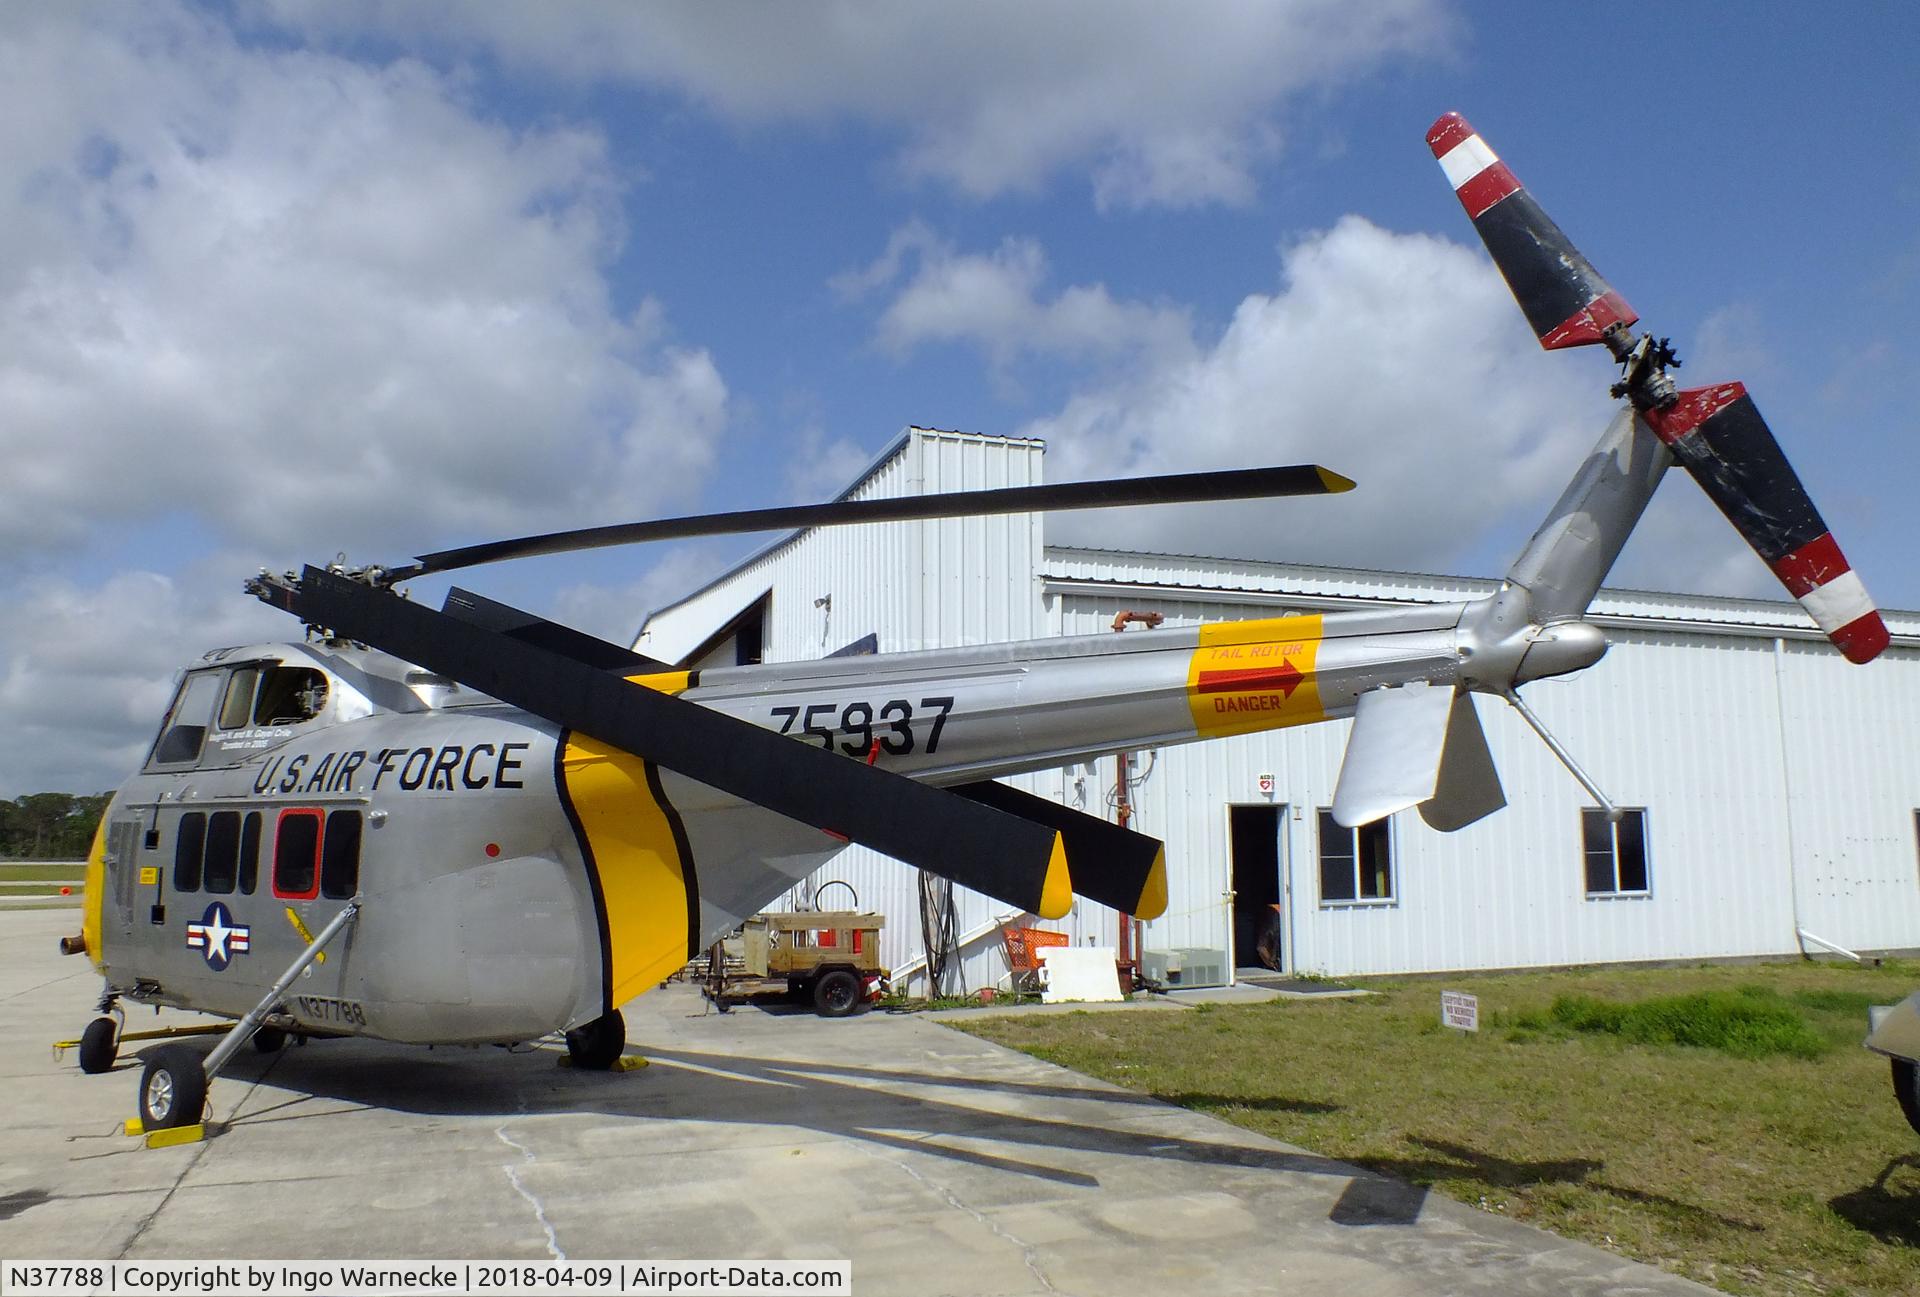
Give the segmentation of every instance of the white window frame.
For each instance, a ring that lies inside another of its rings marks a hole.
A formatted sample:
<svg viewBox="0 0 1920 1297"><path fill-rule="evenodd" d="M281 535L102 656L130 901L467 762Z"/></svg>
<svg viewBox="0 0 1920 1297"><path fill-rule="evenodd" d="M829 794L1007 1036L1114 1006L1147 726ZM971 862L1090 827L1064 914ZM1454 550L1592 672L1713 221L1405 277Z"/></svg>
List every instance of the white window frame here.
<svg viewBox="0 0 1920 1297"><path fill-rule="evenodd" d="M1391 816L1358 828L1342 828L1331 821L1331 808L1319 806L1316 810L1315 852L1315 880L1319 909L1392 907L1398 905L1398 846ZM1362 832L1374 829L1376 825L1384 837L1387 858L1388 894L1379 897L1361 895L1360 879L1361 855L1359 837ZM1353 897L1330 898L1325 895L1326 832L1329 824L1337 831L1346 834L1353 871Z"/></svg>
<svg viewBox="0 0 1920 1297"><path fill-rule="evenodd" d="M1652 872L1650 818L1648 807L1618 807L1623 814L1620 820L1607 824L1605 810L1598 807L1582 807L1580 811L1580 865L1582 889L1587 900L1601 900L1644 898L1652 896ZM1597 855L1588 850L1587 840L1589 826L1596 815L1610 829L1610 859L1613 888L1593 890L1588 866L1590 856ZM1639 828L1641 865L1644 875L1644 886L1637 889L1621 886L1620 833L1637 820Z"/></svg>

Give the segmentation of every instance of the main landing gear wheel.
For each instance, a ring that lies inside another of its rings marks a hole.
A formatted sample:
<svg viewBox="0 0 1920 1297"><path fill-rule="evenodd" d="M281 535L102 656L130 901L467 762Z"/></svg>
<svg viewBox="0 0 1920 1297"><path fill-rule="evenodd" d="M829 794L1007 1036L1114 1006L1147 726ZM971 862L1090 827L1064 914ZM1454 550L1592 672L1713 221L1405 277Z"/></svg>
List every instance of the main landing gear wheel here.
<svg viewBox="0 0 1920 1297"><path fill-rule="evenodd" d="M1894 1057L1891 1061L1893 1082L1896 1097L1905 1116L1916 1132L1920 1134L1920 1066L1913 1061Z"/></svg>
<svg viewBox="0 0 1920 1297"><path fill-rule="evenodd" d="M287 1033L282 1029L268 1026L264 1026L257 1029L251 1039L252 1046L256 1052L263 1054L274 1054L284 1048L287 1042Z"/></svg>
<svg viewBox="0 0 1920 1297"><path fill-rule="evenodd" d="M185 1045L166 1045L155 1050L146 1064L141 1081L139 1106L143 1129L151 1131L193 1125L202 1121L207 1095L207 1080L200 1055Z"/></svg>
<svg viewBox="0 0 1920 1297"><path fill-rule="evenodd" d="M92 1020L83 1032L78 1045L78 1062L82 1071L89 1074L99 1074L111 1070L117 1058L118 1030L114 1018L103 1016Z"/></svg>
<svg viewBox="0 0 1920 1297"><path fill-rule="evenodd" d="M611 1069L624 1052L626 1041L624 1020L619 1010L615 1010L564 1034L572 1065L577 1069L604 1070Z"/></svg>
<svg viewBox="0 0 1920 1297"><path fill-rule="evenodd" d="M843 1017L851 1014L858 1008L861 998L861 980L855 973L846 969L834 969L820 975L814 986L814 1002L819 1015L825 1017Z"/></svg>

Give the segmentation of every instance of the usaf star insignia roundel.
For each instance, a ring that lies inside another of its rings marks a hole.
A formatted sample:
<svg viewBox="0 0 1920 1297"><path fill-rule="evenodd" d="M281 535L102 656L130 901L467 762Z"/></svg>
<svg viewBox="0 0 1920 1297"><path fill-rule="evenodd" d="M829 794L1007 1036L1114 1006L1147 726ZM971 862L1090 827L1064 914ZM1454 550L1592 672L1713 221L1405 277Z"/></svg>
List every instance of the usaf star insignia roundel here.
<svg viewBox="0 0 1920 1297"><path fill-rule="evenodd" d="M210 904L200 921L188 923L186 930L186 946L202 951L209 967L217 972L225 970L234 955L247 952L250 947L250 926L236 924L223 903L216 901Z"/></svg>

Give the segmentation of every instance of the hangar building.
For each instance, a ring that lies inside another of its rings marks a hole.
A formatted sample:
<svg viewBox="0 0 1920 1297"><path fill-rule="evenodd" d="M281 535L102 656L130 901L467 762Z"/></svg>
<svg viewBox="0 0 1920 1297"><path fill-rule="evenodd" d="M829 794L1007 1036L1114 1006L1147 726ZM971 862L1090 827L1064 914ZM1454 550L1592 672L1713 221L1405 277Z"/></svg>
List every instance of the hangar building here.
<svg viewBox="0 0 1920 1297"><path fill-rule="evenodd" d="M1191 986L1226 982L1262 948L1281 970L1333 976L1784 954L1833 946L1857 952L1920 948L1920 613L1885 612L1894 647L1865 668L1846 663L1792 602L1603 589L1590 614L1613 645L1605 660L1578 678L1530 684L1526 698L1617 804L1632 809L1616 831L1516 714L1485 696L1475 699L1510 805L1460 833L1440 834L1407 812L1354 833L1327 817L1350 723L1344 720L1137 753L1129 776L1135 828L1166 841L1170 905L1141 935L1149 967ZM1494 580L1049 546L1038 514L804 530L784 537L643 624L635 650L692 666L817 658L843 649L887 652L1108 631L1121 610L1157 610L1171 624L1461 600L1494 590ZM842 496L864 498L1038 484L1042 478L1043 442L908 428ZM860 906L888 914L884 956L899 984L924 971L917 872L857 846L844 852L786 901L802 908L833 879L849 884ZM991 985L1006 972L998 930L1019 917L991 899L957 888L953 926L966 988ZM1011 781L1076 808L1111 818L1118 763L1111 757ZM1084 899L1057 927L1078 944L1115 945L1118 916ZM838 909L854 897L835 886L819 902Z"/></svg>

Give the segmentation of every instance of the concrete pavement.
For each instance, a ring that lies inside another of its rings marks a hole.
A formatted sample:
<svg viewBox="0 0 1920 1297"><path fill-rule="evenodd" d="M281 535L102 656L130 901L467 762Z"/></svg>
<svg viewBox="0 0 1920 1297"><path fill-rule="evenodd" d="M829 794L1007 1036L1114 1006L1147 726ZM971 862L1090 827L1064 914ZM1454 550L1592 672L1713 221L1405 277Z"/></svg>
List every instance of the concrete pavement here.
<svg viewBox="0 0 1920 1297"><path fill-rule="evenodd" d="M213 1086L213 1114L226 1128L205 1144L151 1151L116 1132L133 1110L138 1060L96 1077L50 1057L49 1042L78 1036L100 987L86 961L57 955L55 937L77 927L77 911L0 913L0 1079L11 1119L0 1135L0 1258L850 1258L856 1294L1052 1294L1681 1294L1708 1289L952 1032L926 1016L871 1013L841 1022L743 1007L723 1017L677 985L628 1005L629 1037L653 1065L630 1074L586 1074L555 1066L560 1052L414 1048L351 1040L318 1042L264 1059L248 1049ZM131 1009L130 1027L152 1024L150 1011Z"/></svg>

